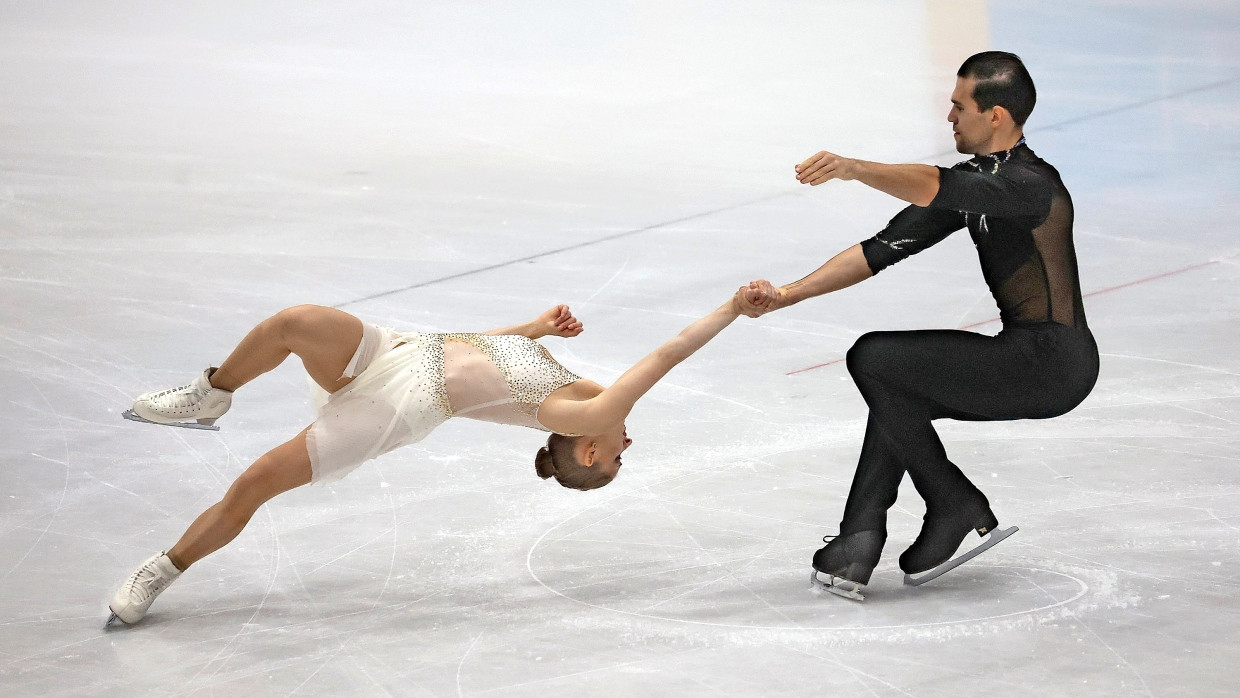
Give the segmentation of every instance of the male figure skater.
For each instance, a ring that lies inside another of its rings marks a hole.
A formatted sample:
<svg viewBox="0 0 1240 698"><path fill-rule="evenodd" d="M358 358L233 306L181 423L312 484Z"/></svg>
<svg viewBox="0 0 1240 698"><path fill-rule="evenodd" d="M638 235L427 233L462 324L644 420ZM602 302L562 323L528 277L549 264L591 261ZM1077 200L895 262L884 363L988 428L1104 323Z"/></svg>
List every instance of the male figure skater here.
<svg viewBox="0 0 1240 698"><path fill-rule="evenodd" d="M927 508L917 541L899 557L906 583L917 584L944 572L1016 531L1012 528L993 534L999 523L985 495L948 458L932 424L932 419L999 420L1054 417L1070 411L1090 393L1098 373L1098 352L1084 315L1072 236L1073 204L1057 170L1035 155L1023 137L1023 125L1035 105L1035 87L1021 59L1010 53L989 51L969 57L959 69L948 115L958 152L974 156L948 169L918 164L885 164L849 159L823 150L795 167L798 181L812 186L834 179L855 180L913 204L897 214L877 236L848 248L799 281L777 288L765 280L752 282L743 296L743 311L753 317L852 285L966 227L975 243L986 283L998 305L1003 327L996 337L955 330L874 332L863 335L847 353L847 367L869 407L866 434L838 534L813 557L813 569L831 576L830 591L860 600L859 589L868 582L886 539L886 515L906 471ZM970 553L948 562L969 531L992 536ZM836 577L851 582L851 588L834 585ZM934 569L919 579L911 576Z"/></svg>

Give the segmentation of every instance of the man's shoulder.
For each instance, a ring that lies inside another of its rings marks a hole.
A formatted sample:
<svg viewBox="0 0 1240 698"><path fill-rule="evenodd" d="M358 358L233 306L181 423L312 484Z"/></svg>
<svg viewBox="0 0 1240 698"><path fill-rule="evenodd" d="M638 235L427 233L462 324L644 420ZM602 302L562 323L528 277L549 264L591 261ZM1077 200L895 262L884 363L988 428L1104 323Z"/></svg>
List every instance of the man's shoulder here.
<svg viewBox="0 0 1240 698"><path fill-rule="evenodd" d="M1053 165L1030 151L1027 156L1013 163L1011 174L1017 176L1035 186L1043 186L1053 190L1066 190L1059 172Z"/></svg>
<svg viewBox="0 0 1240 698"><path fill-rule="evenodd" d="M1000 160L987 156L979 156L960 162L948 169L959 172L979 174L998 177L1023 187L1042 188L1055 188L1056 184L1060 180L1058 171L1051 165L1030 152L1026 157Z"/></svg>

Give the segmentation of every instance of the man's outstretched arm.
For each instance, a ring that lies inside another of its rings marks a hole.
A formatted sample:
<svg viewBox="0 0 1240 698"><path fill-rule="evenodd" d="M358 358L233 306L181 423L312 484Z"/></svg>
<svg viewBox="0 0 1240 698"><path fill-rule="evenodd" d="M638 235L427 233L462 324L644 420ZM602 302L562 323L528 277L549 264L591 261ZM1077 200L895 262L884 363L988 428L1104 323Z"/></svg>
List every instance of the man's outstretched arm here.
<svg viewBox="0 0 1240 698"><path fill-rule="evenodd" d="M796 166L797 179L801 182L813 186L834 179L859 181L871 187L905 201L921 207L928 206L938 193L940 173L937 167L921 164L886 164L846 158L826 151L821 151Z"/></svg>
<svg viewBox="0 0 1240 698"><path fill-rule="evenodd" d="M796 303L806 299L826 294L853 285L874 275L863 253L861 244L857 244L846 249L832 258L816 270L800 280L778 287L765 280L754 281L739 290L737 295L742 312L750 317L755 317Z"/></svg>

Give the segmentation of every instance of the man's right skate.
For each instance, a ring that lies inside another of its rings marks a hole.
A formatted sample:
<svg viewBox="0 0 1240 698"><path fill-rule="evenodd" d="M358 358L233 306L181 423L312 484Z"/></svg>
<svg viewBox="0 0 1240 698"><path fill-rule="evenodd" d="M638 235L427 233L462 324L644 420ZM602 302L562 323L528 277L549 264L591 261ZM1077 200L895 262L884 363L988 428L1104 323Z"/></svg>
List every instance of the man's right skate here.
<svg viewBox="0 0 1240 698"><path fill-rule="evenodd" d="M208 368L191 384L157 392L150 392L140 395L134 403L133 408L122 413L124 419L155 424L197 429L219 430L213 423L229 410L231 403L232 392L213 387L209 379L215 368Z"/></svg>
<svg viewBox="0 0 1240 698"><path fill-rule="evenodd" d="M905 572L904 585L918 586L938 577L981 554L1019 530L1016 526L1000 530L996 516L987 506L983 511L971 515L940 517L926 517L921 532L913 545L900 556L900 566ZM971 531L975 531L986 539L973 549L954 558L950 557Z"/></svg>
<svg viewBox="0 0 1240 698"><path fill-rule="evenodd" d="M814 588L857 601L863 601L864 597L859 591L868 583L873 570L879 559L886 536L884 532L873 530L855 532L847 536L825 537L824 541L830 540L814 556L810 580ZM830 578L825 582L818 577L820 571Z"/></svg>

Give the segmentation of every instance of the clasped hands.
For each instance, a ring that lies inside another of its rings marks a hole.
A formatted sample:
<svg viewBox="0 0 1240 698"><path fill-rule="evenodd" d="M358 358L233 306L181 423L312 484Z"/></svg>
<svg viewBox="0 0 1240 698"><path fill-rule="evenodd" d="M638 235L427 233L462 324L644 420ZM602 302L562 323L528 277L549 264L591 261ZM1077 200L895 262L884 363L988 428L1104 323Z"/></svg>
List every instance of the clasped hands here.
<svg viewBox="0 0 1240 698"><path fill-rule="evenodd" d="M739 287L733 299L733 307L740 314L755 318L788 305L786 292L765 279L751 282L747 285Z"/></svg>

